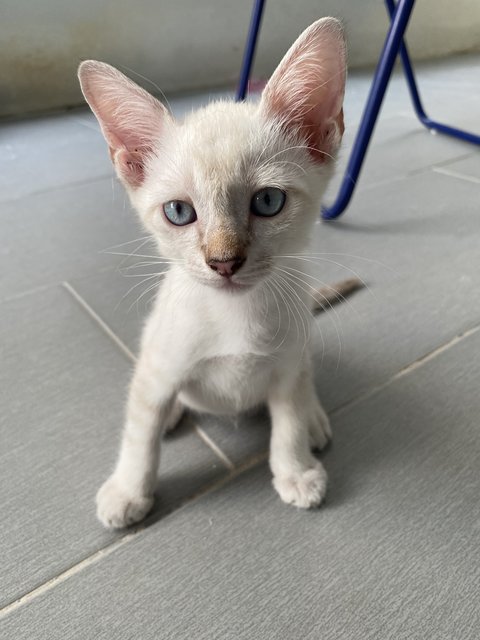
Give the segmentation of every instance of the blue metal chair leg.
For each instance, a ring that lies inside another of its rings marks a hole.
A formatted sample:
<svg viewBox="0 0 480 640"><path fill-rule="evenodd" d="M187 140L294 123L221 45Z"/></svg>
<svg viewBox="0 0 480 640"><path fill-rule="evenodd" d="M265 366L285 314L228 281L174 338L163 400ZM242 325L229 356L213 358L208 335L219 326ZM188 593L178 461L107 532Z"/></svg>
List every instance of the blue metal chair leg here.
<svg viewBox="0 0 480 640"><path fill-rule="evenodd" d="M243 101L246 96L248 88L248 83L253 62L264 6L266 0L255 0L245 49L242 64L240 78L236 95L236 101Z"/></svg>
<svg viewBox="0 0 480 640"><path fill-rule="evenodd" d="M363 162L377 118L400 46L412 11L415 0L400 0L394 9L391 22L370 90L360 125L342 183L336 201L329 207L322 207L322 217L327 220L335 219L342 213L347 206L353 193Z"/></svg>
<svg viewBox="0 0 480 640"><path fill-rule="evenodd" d="M438 131L444 134L452 136L474 144L480 145L480 136L431 120L425 112L422 104L417 86L413 69L405 42L402 42L400 49L400 55L403 67L414 109L418 118L428 129ZM395 10L395 4L394 0L384 0L391 18Z"/></svg>
<svg viewBox="0 0 480 640"><path fill-rule="evenodd" d="M425 112L420 98L408 52L403 37L416 0L384 0L391 19L390 26L375 73L374 78L344 177L336 201L329 207L322 207L322 217L327 220L338 218L348 205L353 194L391 75L396 57L399 53L401 58L414 109L420 121L429 129L437 131L480 146L480 136L431 120ZM252 65L262 17L265 0L255 0L249 30L236 97L237 101L244 100L248 89L248 82Z"/></svg>

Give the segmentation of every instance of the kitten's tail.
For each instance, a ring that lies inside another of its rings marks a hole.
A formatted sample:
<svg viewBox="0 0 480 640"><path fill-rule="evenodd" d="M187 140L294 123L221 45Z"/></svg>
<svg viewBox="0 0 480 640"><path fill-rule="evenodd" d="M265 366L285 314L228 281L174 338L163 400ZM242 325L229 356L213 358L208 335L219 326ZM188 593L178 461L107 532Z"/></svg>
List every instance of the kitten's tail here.
<svg viewBox="0 0 480 640"><path fill-rule="evenodd" d="M365 286L363 282L356 278L350 278L332 285L327 286L317 289L312 289L312 297L313 303L312 310L314 314L317 314L327 310L333 306L333 305L344 301L346 297Z"/></svg>

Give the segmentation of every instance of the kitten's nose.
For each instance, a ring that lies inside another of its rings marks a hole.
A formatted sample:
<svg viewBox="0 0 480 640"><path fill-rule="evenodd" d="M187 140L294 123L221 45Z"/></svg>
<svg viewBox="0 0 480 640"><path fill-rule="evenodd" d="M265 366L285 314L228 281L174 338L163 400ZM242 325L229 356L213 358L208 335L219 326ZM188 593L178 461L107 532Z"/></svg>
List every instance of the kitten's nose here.
<svg viewBox="0 0 480 640"><path fill-rule="evenodd" d="M236 257L230 260L209 260L208 264L212 270L217 271L221 276L226 277L230 277L245 263L245 258Z"/></svg>

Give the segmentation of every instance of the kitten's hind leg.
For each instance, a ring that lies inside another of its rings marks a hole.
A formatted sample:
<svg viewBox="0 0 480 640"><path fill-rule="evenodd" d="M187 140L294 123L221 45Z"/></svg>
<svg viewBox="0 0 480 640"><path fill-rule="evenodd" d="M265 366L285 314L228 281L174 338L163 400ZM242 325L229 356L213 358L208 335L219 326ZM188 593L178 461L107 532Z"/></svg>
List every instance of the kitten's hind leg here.
<svg viewBox="0 0 480 640"><path fill-rule="evenodd" d="M322 451L330 441L332 437L330 422L328 417L315 394L312 399L310 412L309 425L310 445L313 450Z"/></svg>
<svg viewBox="0 0 480 640"><path fill-rule="evenodd" d="M174 403L170 412L164 423L164 429L165 433L169 433L175 430L175 429L181 421L186 409L177 397Z"/></svg>
<svg viewBox="0 0 480 640"><path fill-rule="evenodd" d="M303 369L292 378L280 378L271 391L268 401L272 422L272 431L270 451L270 464L273 475L273 485L284 502L303 508L317 507L321 503L325 495L327 482L327 475L321 463L313 455L310 448L312 444L318 448L325 446L330 435L329 422L317 399L313 383L311 364L305 361Z"/></svg>

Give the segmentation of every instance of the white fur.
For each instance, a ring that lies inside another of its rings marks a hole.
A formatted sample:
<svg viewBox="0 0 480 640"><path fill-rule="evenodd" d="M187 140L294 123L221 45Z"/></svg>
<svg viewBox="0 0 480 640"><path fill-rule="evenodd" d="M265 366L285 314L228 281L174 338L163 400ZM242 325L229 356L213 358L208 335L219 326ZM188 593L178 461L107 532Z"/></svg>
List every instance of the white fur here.
<svg viewBox="0 0 480 640"><path fill-rule="evenodd" d="M336 21L328 19L311 27L298 39L299 55L292 49L288 55L295 63L282 63L291 79L291 64L296 64L297 88L284 94L285 79L278 70L259 105L216 102L178 123L155 107L150 113L150 128L162 134L145 141L146 124L140 126L143 149L129 143L135 136L118 117L118 106L108 104L117 89L124 113L130 103L133 123L149 108L143 104L138 115L139 94L130 81L117 81L102 63L89 62L80 75L85 94L93 104L114 153L124 154L117 169L142 220L156 240L162 255L175 261L165 277L143 335L141 353L130 390L124 434L116 469L97 494L98 516L105 526L122 527L142 519L153 505L161 436L181 414L183 406L214 413L236 413L267 402L272 420L270 461L275 487L283 501L302 507L318 506L326 491L326 473L309 448L322 448L331 436L328 420L315 394L309 348L311 325L310 300L305 286L288 270L296 266L288 256L303 250L307 244L333 164L313 156L304 138L301 122L288 122L278 112L279 95L286 102L285 113L307 113L314 72L319 85L327 87L331 74L345 65L343 40ZM234 245L246 247L246 262L230 281L245 288L231 291L222 277L208 266L205 258L212 246L224 252ZM254 217L249 211L252 194L266 186L279 187L287 193L285 208L274 218ZM163 202L179 199L193 203L199 219L194 223L180 228L170 224L162 213ZM335 120L342 101L327 92L325 100L338 111L322 114L317 129ZM323 58L313 34L328 35ZM129 176L129 158L133 156L139 168L131 181ZM343 94L342 79L330 83L331 91ZM310 79L306 93L301 91L302 68ZM312 61L312 46L317 54L317 66ZM102 83L108 85L107 93L102 94Z"/></svg>

